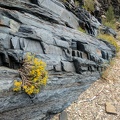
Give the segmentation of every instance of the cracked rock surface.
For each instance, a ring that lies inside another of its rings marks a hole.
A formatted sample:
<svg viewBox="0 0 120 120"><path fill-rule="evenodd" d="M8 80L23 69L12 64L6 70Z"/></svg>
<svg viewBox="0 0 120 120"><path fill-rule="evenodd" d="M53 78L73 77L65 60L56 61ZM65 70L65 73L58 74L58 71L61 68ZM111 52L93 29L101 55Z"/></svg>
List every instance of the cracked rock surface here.
<svg viewBox="0 0 120 120"><path fill-rule="evenodd" d="M109 62L110 59L115 56L115 48L104 41L96 39L96 38L78 31L77 28L79 25L79 18L74 14L66 9L64 5L60 1L54 0L43 0L41 3L41 0L35 0L34 2L31 0L1 0L0 3L0 67L0 119L4 120L13 120L15 119L20 120L33 119L37 120L44 119L49 119L49 115L60 112L70 105L73 101L95 81L100 77L100 73L105 67L104 65ZM47 86L38 94L34 96L29 96L23 93L18 93L16 94L11 91L14 78L15 79L20 77L16 69L18 69L23 59L27 52L35 53L37 57L41 59L47 63L47 69L49 72L49 80Z"/></svg>

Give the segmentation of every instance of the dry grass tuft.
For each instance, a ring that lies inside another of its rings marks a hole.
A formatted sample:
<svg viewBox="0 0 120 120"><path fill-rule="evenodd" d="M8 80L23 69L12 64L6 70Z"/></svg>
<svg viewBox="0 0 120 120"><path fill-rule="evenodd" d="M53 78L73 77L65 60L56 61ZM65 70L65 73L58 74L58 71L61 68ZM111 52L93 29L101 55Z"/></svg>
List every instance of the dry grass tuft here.
<svg viewBox="0 0 120 120"><path fill-rule="evenodd" d="M116 40L113 36L105 34L101 34L97 37L100 39L106 40L107 41L114 46L115 46L117 53L119 51L119 47Z"/></svg>
<svg viewBox="0 0 120 120"><path fill-rule="evenodd" d="M120 72L120 61L119 63L120 57L120 51L116 56L115 58L110 61L110 64L104 72L103 70L102 77L103 80L112 81L118 80L119 78L118 77L120 76L118 76Z"/></svg>

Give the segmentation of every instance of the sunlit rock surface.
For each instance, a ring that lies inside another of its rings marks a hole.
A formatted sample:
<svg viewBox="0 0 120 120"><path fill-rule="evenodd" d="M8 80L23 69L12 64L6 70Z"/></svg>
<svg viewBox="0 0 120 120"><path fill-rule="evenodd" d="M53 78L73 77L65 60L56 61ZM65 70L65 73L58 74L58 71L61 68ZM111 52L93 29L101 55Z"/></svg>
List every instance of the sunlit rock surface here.
<svg viewBox="0 0 120 120"><path fill-rule="evenodd" d="M115 56L115 49L106 42L97 39L93 37L80 32L77 30L79 25L79 18L72 13L73 12L68 11L62 3L56 0L34 0L33 2L28 0L1 0L0 3L0 67L0 119L3 120L39 120L43 119L47 120L53 114L60 112L70 105L74 101L75 101L80 94L84 91L96 80L100 77L101 71L105 68L105 64L108 63L111 58ZM38 94L34 96L29 96L23 93L13 93L12 91L13 79L20 79L18 73L15 69L19 68L20 64L24 57L27 52L35 53L37 57L41 59L47 63L47 69L49 72L49 78L47 86Z"/></svg>

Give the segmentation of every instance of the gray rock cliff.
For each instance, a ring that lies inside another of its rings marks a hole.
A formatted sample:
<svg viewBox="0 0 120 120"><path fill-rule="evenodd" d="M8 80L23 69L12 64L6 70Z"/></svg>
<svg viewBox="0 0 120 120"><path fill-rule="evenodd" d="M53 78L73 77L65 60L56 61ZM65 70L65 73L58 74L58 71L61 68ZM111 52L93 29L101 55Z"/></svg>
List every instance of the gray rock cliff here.
<svg viewBox="0 0 120 120"><path fill-rule="evenodd" d="M84 91L95 81L100 77L101 71L105 68L105 64L108 63L111 58L115 56L115 48L106 42L81 32L77 30L79 23L80 18L79 18L74 14L66 9L62 2L55 0L1 0L0 3L0 67L0 120L47 120L53 115L63 110L76 100L79 95ZM29 96L24 93L13 93L11 89L13 84L13 80L19 77L19 75L16 69L18 69L24 57L27 52L35 53L37 57L41 59L47 63L47 69L49 72L49 79L46 87L38 94L34 96Z"/></svg>

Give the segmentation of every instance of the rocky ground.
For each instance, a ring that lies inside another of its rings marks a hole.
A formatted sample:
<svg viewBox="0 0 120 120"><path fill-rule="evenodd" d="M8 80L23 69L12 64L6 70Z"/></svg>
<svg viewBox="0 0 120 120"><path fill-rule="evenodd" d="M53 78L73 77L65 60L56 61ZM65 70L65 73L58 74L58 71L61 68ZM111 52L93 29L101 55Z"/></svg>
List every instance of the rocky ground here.
<svg viewBox="0 0 120 120"><path fill-rule="evenodd" d="M105 71L103 76L105 79L102 78L98 80L93 84L92 84L90 88L85 91L84 93L79 96L78 100L69 106L64 112L53 117L51 120L120 120L120 51L114 59L113 59L109 68ZM120 43L118 40L118 44L120 45Z"/></svg>

